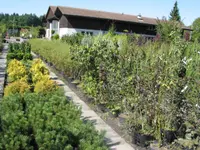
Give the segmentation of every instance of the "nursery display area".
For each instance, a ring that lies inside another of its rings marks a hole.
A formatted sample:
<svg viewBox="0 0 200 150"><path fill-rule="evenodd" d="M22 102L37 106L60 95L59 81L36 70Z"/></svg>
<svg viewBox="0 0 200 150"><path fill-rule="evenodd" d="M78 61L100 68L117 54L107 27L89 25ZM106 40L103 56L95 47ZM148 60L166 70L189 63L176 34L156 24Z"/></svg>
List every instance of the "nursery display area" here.
<svg viewBox="0 0 200 150"><path fill-rule="evenodd" d="M9 48L7 56L7 80L4 92L4 96L0 103L0 149L3 150L39 150L54 150L58 149L63 150L73 150L77 149L82 150L106 150L108 149L104 142L104 134L97 132L91 124L81 120L81 110L79 109L64 96L63 89L57 86L55 82L49 78L49 70L46 68L44 63L39 59L33 59L31 53L31 45L28 43L23 43L21 44L9 44Z"/></svg>
<svg viewBox="0 0 200 150"><path fill-rule="evenodd" d="M74 79L79 86L86 95L93 98L91 102L103 110L102 111L111 113L116 117L123 115L125 121L123 125L125 130L129 133L133 143L143 147L147 147L152 143L156 143L161 147L165 147L171 149L196 149L200 148L200 103L199 99L200 87L200 44L197 42L189 42L183 39L174 32L170 36L170 40L166 41L159 40L144 42L137 35L116 35L111 32L105 35L91 36L87 35L83 36L66 36L61 41L31 40L32 50L44 60L54 67L65 76Z"/></svg>

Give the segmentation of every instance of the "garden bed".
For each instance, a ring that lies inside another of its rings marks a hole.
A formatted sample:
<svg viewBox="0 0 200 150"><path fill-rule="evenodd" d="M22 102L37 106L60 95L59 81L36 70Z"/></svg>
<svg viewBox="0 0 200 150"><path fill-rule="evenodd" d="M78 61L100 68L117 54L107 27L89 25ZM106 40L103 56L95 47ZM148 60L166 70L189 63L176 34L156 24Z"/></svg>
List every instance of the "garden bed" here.
<svg viewBox="0 0 200 150"><path fill-rule="evenodd" d="M9 49L8 57L8 66L7 70L8 78L8 83L5 88L3 100L0 103L0 120L1 124L0 129L0 149L10 150L11 149L66 149L73 150L77 149L84 150L93 149L106 150L108 149L104 142L104 135L96 131L92 125L88 123L84 123L81 119L81 111L65 97L62 89L58 87L54 81L50 80L48 69L45 66L40 59L31 60L32 57L26 57L26 53L30 54L29 49L27 52L28 43L21 44L10 44ZM9 55L10 52L13 55Z"/></svg>

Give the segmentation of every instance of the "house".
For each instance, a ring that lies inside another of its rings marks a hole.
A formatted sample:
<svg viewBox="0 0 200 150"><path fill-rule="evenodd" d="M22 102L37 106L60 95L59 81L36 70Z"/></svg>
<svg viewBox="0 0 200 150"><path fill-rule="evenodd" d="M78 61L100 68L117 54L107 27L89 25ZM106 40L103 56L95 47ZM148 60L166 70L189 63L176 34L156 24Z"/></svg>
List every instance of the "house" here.
<svg viewBox="0 0 200 150"><path fill-rule="evenodd" d="M46 19L47 19L47 23L46 38L51 38L52 34L57 34L61 37L65 35L70 35L76 33L88 33L94 35L96 35L100 33L106 33L113 24L114 24L117 33L123 33L125 30L130 32L131 33L135 33L140 34L146 37L152 38L156 36L156 31L157 19L153 18L144 17L140 15L136 16L134 15L130 15L122 13L116 13L101 11L92 10L76 8L59 6L50 6L47 12ZM183 28L183 30L191 30L188 28Z"/></svg>

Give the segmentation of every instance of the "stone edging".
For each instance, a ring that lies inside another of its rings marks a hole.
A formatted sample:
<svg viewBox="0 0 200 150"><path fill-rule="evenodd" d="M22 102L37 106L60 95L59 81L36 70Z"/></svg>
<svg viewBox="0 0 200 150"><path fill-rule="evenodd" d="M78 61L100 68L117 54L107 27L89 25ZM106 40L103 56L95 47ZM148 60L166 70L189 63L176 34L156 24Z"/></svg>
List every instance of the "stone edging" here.
<svg viewBox="0 0 200 150"><path fill-rule="evenodd" d="M6 59L8 46L9 45L5 44L3 49L2 54L0 57L0 99L3 97L4 89L6 74L6 68L7 60Z"/></svg>

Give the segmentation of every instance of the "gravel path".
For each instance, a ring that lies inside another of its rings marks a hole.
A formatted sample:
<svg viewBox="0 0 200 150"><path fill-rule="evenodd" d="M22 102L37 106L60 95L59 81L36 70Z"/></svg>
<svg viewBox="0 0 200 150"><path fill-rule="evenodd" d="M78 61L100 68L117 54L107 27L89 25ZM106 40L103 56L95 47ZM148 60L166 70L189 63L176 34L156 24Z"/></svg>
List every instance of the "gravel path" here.
<svg viewBox="0 0 200 150"><path fill-rule="evenodd" d="M4 47L2 53L0 57L0 100L3 96L3 93L5 80L6 74L6 57L8 48L8 44L4 44Z"/></svg>

